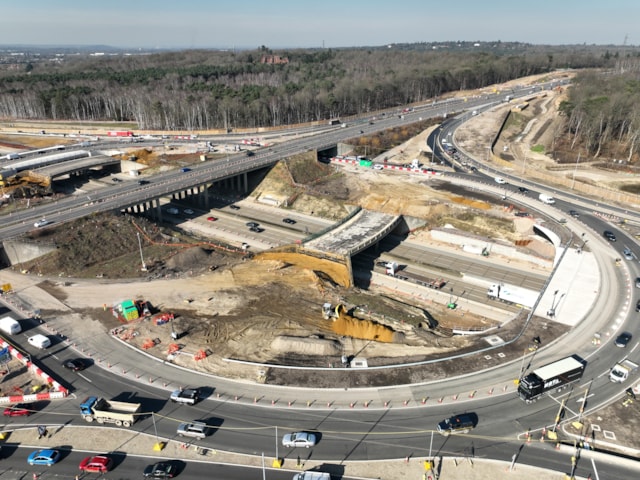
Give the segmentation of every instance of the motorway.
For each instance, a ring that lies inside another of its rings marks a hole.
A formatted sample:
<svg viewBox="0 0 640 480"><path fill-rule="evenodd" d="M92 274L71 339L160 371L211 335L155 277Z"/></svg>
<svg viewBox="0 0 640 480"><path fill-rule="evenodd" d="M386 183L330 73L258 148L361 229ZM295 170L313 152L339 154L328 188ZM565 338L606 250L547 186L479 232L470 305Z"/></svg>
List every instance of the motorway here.
<svg viewBox="0 0 640 480"><path fill-rule="evenodd" d="M182 420L205 419L216 427L212 435L200 443L204 446L255 454L263 452L272 456L276 454L275 427L280 431L304 429L319 430L322 434L320 442L313 450L313 458L335 462L359 459L400 458L409 455L426 456L432 430L441 419L454 413L473 410L480 418L479 427L470 434L447 437L434 436L432 448L439 455L477 456L508 461L523 442L522 433L552 424L560 404L567 394L551 395L535 404L526 406L512 395L468 399L454 404L447 402L427 408L353 410L332 408L292 409L263 407L241 402L217 401L214 394L219 388L227 391L234 387L221 379L202 380L198 375L181 372L163 372L163 376L178 384L209 384L211 398L192 408L175 406L167 401L167 392L117 375L96 365L73 378L59 368L60 360L78 355L67 344L61 342L45 353L31 351L49 370L71 381L75 396L64 402L50 402L43 411L28 418L28 424L82 422L77 413L77 405L86 393L99 393L111 398L133 398L143 403L145 412L154 412L152 419L146 418L136 424L135 429L149 432L156 427L160 436L174 439L176 422ZM187 173L168 173L155 177L149 186L118 185L93 193L86 199L66 199L28 211L14 214L0 229L0 238L5 239L25 232L34 221L44 216L57 222L63 222L94 211L111 210L163 195L208 179L232 175L247 168L248 161L252 167L273 162L275 158L326 141L305 139L249 158L231 158L228 163L205 164ZM557 358L561 354L578 353L589 360L589 367L579 390L590 386L587 414L621 395L621 386L610 383L606 377L607 370L622 353L608 341L598 348L590 344L592 330L581 327L572 332L572 350L566 351L568 339L541 352L535 363ZM438 384L407 386L394 393L401 399L407 390L414 398L449 396L452 391L469 391L470 377L460 376ZM522 450L520 462L566 470L567 458L546 443ZM626 293L607 280L601 294L609 300L596 317L584 320L597 326L617 317ZM473 378L473 385L495 384L513 378L513 365L477 374ZM621 464L606 465L606 474L613 478L630 478L634 476ZM604 227L599 217L585 214L579 219L590 231L597 232ZM570 401L565 421L577 416L576 404ZM348 394L361 400L375 394L365 390ZM319 406L327 393L335 396L337 392L314 392ZM627 349L637 359L639 346L636 342ZM609 248L594 241L588 245L596 251ZM635 261L629 268L633 277L639 273ZM294 452L280 451L279 456L291 456ZM572 204L559 203L557 207L563 210ZM632 325L636 338L640 337L637 325ZM11 419L12 426L22 420ZM139 366L144 361L132 358ZM310 393L299 392L301 399ZM477 268L461 264L459 268Z"/></svg>

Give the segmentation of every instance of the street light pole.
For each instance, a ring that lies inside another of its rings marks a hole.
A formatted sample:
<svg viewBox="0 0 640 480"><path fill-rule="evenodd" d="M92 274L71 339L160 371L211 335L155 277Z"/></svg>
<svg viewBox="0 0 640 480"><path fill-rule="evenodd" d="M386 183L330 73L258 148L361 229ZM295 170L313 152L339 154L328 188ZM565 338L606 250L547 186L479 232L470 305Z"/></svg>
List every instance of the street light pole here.
<svg viewBox="0 0 640 480"><path fill-rule="evenodd" d="M141 243L141 240L139 232L136 232L139 245L139 248L142 266L141 270L143 271L147 271L146 265L144 260L143 255Z"/></svg>
<svg viewBox="0 0 640 480"><path fill-rule="evenodd" d="M571 189L574 189L575 181L575 177L579 162L580 158L580 152L579 152L573 174L572 183Z"/></svg>

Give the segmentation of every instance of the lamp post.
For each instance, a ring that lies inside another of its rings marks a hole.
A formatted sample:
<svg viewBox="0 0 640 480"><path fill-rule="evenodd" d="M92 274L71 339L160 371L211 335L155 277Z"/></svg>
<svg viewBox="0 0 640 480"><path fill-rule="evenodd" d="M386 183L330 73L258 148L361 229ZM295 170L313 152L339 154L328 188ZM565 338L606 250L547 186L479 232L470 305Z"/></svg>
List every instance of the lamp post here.
<svg viewBox="0 0 640 480"><path fill-rule="evenodd" d="M574 189L575 181L575 177L579 162L580 158L580 152L579 152L573 174L572 183L571 189Z"/></svg>
<svg viewBox="0 0 640 480"><path fill-rule="evenodd" d="M143 255L141 243L141 240L139 232L136 232L137 237L139 245L139 248L142 266L141 269L143 271L147 271L146 265L144 260Z"/></svg>

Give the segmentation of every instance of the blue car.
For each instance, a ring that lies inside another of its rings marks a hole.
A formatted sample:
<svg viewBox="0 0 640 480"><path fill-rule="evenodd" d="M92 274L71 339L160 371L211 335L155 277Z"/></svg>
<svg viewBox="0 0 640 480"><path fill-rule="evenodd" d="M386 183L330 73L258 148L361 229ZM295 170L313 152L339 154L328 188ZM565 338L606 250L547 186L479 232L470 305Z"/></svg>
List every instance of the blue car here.
<svg viewBox="0 0 640 480"><path fill-rule="evenodd" d="M60 454L58 450L48 449L44 449L42 450L38 450L31 453L26 461L31 465L40 465L51 466L57 462L60 458Z"/></svg>

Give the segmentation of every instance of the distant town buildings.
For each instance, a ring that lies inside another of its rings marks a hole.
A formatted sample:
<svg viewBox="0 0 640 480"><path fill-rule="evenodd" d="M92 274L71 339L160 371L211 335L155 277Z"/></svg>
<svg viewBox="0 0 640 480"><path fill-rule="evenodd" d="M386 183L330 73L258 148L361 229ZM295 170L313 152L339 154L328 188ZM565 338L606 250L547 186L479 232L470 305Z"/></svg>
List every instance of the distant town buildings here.
<svg viewBox="0 0 640 480"><path fill-rule="evenodd" d="M278 55L262 55L260 63L265 64L287 64L290 62L289 61L288 57L282 57Z"/></svg>

